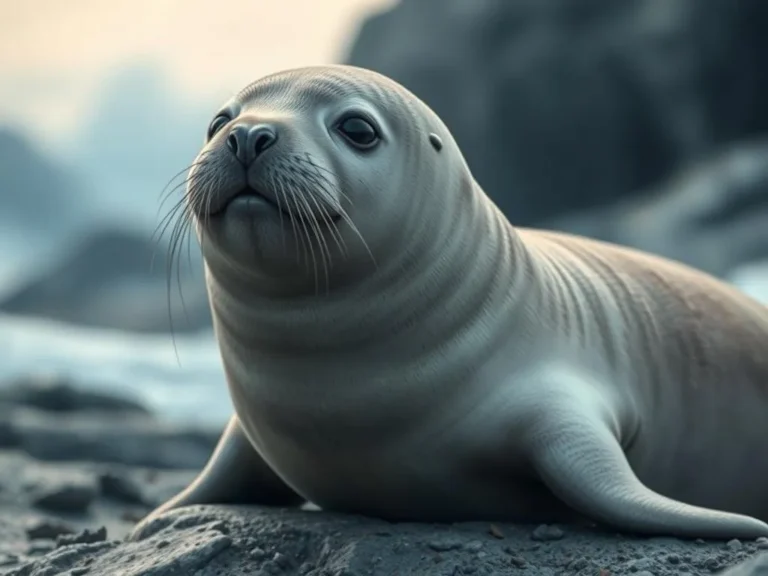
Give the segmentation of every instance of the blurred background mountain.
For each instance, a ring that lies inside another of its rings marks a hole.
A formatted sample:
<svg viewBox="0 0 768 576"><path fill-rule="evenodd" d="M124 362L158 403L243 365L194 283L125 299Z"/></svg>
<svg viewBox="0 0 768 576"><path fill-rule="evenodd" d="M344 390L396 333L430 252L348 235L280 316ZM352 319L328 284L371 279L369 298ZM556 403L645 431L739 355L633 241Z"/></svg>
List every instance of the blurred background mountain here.
<svg viewBox="0 0 768 576"><path fill-rule="evenodd" d="M732 281L761 298L768 298L768 83L764 62L768 56L768 4L763 0L373 0L234 2L225 10L201 1L145 0L118 5L86 0L46 1L33 5L6 2L0 9L0 235L0 312L145 333L178 332L208 330L209 321L199 257L194 246L170 278L166 238L152 238L163 214L160 192L196 156L208 121L222 101L251 80L281 68L328 62L345 62L377 70L401 82L433 107L454 133L477 180L515 225L561 229L626 244L681 260ZM178 189L163 209L181 197Z"/></svg>

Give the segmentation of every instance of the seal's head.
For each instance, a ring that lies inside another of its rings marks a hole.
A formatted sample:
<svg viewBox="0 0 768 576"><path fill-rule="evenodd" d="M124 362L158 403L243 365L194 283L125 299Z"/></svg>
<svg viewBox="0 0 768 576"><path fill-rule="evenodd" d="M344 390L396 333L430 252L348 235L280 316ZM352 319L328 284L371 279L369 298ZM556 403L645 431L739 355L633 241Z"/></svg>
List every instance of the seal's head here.
<svg viewBox="0 0 768 576"><path fill-rule="evenodd" d="M403 262L403 252L429 251L449 234L453 218L445 216L471 201L472 180L455 142L439 118L423 103L396 82L371 71L348 66L327 66L291 70L268 76L246 87L223 107L211 121L204 146L189 173L186 201L194 218L208 268L252 277L264 285L313 289L337 286L359 279L377 267L386 266L391 254L397 254L397 263Z"/></svg>

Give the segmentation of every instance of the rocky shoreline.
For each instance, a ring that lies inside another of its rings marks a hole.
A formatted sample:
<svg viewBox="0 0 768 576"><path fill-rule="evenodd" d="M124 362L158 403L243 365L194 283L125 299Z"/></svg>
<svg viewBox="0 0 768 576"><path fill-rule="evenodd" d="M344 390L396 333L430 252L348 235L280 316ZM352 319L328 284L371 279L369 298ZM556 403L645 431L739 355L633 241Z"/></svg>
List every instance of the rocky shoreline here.
<svg viewBox="0 0 768 576"><path fill-rule="evenodd" d="M635 576L700 575L757 576L768 569L768 539L723 542L685 541L672 538L635 538L590 527L469 523L449 525L393 524L373 519L307 510L214 506L178 510L151 523L135 542L125 539L139 518L188 482L207 459L220 431L187 428L162 422L135 401L80 389L50 376L0 384L0 556L0 574L7 576L55 576L287 575L328 576L399 575L441 576L522 574L531 575Z"/></svg>

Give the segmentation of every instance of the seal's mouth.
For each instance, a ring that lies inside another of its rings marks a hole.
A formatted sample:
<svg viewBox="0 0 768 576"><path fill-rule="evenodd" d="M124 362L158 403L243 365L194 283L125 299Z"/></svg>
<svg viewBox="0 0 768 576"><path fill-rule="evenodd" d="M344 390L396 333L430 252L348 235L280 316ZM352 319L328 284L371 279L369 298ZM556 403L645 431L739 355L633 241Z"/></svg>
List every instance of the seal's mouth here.
<svg viewBox="0 0 768 576"><path fill-rule="evenodd" d="M247 199L255 199L262 202L265 202L275 209L290 217L290 212L265 193L247 185L245 188L231 198L224 204L223 209L226 209L228 206L237 201Z"/></svg>
<svg viewBox="0 0 768 576"><path fill-rule="evenodd" d="M214 217L222 215L228 208L234 204L242 204L256 203L268 206L278 212L291 219L301 221L305 220L309 215L300 212L296 213L283 203L278 202L273 196L252 186L248 185L238 192L230 197L214 212L209 215ZM326 214L332 222L337 222L341 219L341 215L334 211L328 211ZM322 218L318 220L318 224L324 221Z"/></svg>
<svg viewBox="0 0 768 576"><path fill-rule="evenodd" d="M238 192L228 197L215 211L211 211L209 215L213 217L222 215L231 205L238 203L245 203L254 202L260 204L266 204L275 210L280 212L290 217L292 213L282 206L267 194L251 186L246 186Z"/></svg>

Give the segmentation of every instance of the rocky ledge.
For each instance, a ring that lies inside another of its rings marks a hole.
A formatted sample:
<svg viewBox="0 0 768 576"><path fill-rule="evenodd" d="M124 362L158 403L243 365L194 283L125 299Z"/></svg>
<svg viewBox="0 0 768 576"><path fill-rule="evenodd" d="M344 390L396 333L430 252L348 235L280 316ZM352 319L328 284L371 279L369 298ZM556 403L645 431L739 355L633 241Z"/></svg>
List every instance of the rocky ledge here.
<svg viewBox="0 0 768 576"><path fill-rule="evenodd" d="M160 423L137 403L84 391L66 383L28 378L11 386L0 384L0 397L6 441L0 452L0 574L7 576L130 576L299 575L312 576L417 575L421 576L500 575L659 576L676 574L699 575L755 576L768 573L768 538L754 541L687 541L670 538L637 538L588 527L467 523L450 525L393 524L374 519L310 510L209 506L177 510L151 522L135 540L126 538L139 518L191 480L212 447L216 431L192 431ZM39 447L47 443L58 446L57 454ZM55 430L64 438L77 438L77 442L56 440ZM165 450L158 449L159 438L168 443Z"/></svg>

